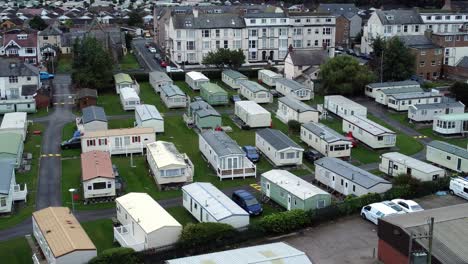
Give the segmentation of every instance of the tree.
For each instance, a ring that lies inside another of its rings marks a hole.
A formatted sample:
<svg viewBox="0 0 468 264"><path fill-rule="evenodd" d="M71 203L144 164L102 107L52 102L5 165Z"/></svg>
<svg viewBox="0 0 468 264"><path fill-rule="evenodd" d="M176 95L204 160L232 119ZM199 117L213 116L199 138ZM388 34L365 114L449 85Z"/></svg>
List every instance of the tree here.
<svg viewBox="0 0 468 264"><path fill-rule="evenodd" d="M468 103L468 85L467 83L457 82L450 87L450 91L455 98L460 101L464 104L467 105Z"/></svg>
<svg viewBox="0 0 468 264"><path fill-rule="evenodd" d="M298 133L300 132L301 124L301 123L296 120L289 120L287 124L288 126L289 131L294 133Z"/></svg>
<svg viewBox="0 0 468 264"><path fill-rule="evenodd" d="M371 70L365 65L360 65L358 61L353 57L346 55L341 55L327 61L325 64L321 65L320 70L319 77L322 81L322 86L325 94L332 94L355 95L362 94L364 90L365 85L375 80L375 76Z"/></svg>
<svg viewBox="0 0 468 264"><path fill-rule="evenodd" d="M129 14L129 18L127 23L128 23L129 26L135 26L139 27L143 26L143 20L141 14L136 10L132 10Z"/></svg>
<svg viewBox="0 0 468 264"><path fill-rule="evenodd" d="M64 23L65 27L70 28L74 26L74 24L73 20L69 19L67 19Z"/></svg>
<svg viewBox="0 0 468 264"><path fill-rule="evenodd" d="M207 65L213 65L221 69L225 67L226 65L230 68L234 69L238 69L245 61L245 55L241 49L233 50L221 48L213 52L213 51L208 52L206 56L203 59L202 64Z"/></svg>
<svg viewBox="0 0 468 264"><path fill-rule="evenodd" d="M73 66L72 64L73 72L72 77L75 84L80 87L96 88L94 89L102 90L111 86L113 74L110 65L114 65L112 59L108 52L96 38L92 37L87 37L75 41L73 49Z"/></svg>
<svg viewBox="0 0 468 264"><path fill-rule="evenodd" d="M33 29L39 30L40 31L44 30L48 26L46 22L39 16L34 16L29 22L29 26Z"/></svg>
<svg viewBox="0 0 468 264"><path fill-rule="evenodd" d="M127 32L125 35L125 42L127 50L131 50L132 49L131 45L133 38L133 36Z"/></svg>

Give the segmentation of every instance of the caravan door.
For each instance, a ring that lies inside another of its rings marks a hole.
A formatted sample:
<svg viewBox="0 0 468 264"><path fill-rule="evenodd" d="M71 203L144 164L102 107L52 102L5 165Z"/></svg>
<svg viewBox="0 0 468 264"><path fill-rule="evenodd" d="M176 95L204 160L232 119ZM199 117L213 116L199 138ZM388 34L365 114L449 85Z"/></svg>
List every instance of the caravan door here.
<svg viewBox="0 0 468 264"><path fill-rule="evenodd" d="M270 197L270 184L268 181L266 184L266 193L267 197Z"/></svg>
<svg viewBox="0 0 468 264"><path fill-rule="evenodd" d="M291 210L291 196L292 195L288 194L287 199L287 210Z"/></svg>
<svg viewBox="0 0 468 264"><path fill-rule="evenodd" d="M388 174L389 176L393 176L393 161L389 161L388 170Z"/></svg>

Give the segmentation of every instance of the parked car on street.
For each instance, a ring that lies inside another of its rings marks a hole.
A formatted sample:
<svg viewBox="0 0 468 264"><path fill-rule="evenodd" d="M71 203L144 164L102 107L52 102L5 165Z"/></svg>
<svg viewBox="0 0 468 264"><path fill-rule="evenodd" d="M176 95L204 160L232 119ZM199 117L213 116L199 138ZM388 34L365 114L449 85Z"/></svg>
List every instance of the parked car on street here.
<svg viewBox="0 0 468 264"><path fill-rule="evenodd" d="M40 80L45 80L54 79L54 74L51 74L47 72L42 71L44 72L40 72Z"/></svg>
<svg viewBox="0 0 468 264"><path fill-rule="evenodd" d="M233 192L232 196L232 200L247 212L251 215L260 215L263 211L262 207L254 195L253 195L249 192L245 190L238 190Z"/></svg>
<svg viewBox="0 0 468 264"><path fill-rule="evenodd" d="M260 157L258 150L253 146L243 146L242 149L246 154L246 156L250 161L254 162L254 163L259 161Z"/></svg>
<svg viewBox="0 0 468 264"><path fill-rule="evenodd" d="M396 214L401 214L400 212L382 202L378 203L373 203L365 206L361 209L361 213L360 213L362 218L371 222L375 224L376 225L378 225L378 219L379 219L385 216ZM400 210L402 210L401 207Z"/></svg>
<svg viewBox="0 0 468 264"><path fill-rule="evenodd" d="M303 154L303 155L305 159L310 161L313 162L323 157L324 157L324 155L317 151L313 149L307 149Z"/></svg>
<svg viewBox="0 0 468 264"><path fill-rule="evenodd" d="M410 213L414 212L423 211L424 209L417 203L411 200L399 199L393 199L392 202L400 206L405 212Z"/></svg>
<svg viewBox="0 0 468 264"><path fill-rule="evenodd" d="M174 72L184 72L184 71L183 69L169 66L166 67L166 71L167 73Z"/></svg>
<svg viewBox="0 0 468 264"><path fill-rule="evenodd" d="M160 63L160 66L163 67L167 67L169 64L165 61L163 59Z"/></svg>
<svg viewBox="0 0 468 264"><path fill-rule="evenodd" d="M158 51L153 47L149 47L148 49L151 53L155 53Z"/></svg>
<svg viewBox="0 0 468 264"><path fill-rule="evenodd" d="M154 56L154 57L157 61L161 60L161 55L158 53L157 52Z"/></svg>
<svg viewBox="0 0 468 264"><path fill-rule="evenodd" d="M61 145L61 149L76 149L81 148L81 139L79 137L75 137L68 140L62 142Z"/></svg>
<svg viewBox="0 0 468 264"><path fill-rule="evenodd" d="M234 103L238 101L239 101L243 100L241 99L240 95L232 95L230 98L230 100Z"/></svg>

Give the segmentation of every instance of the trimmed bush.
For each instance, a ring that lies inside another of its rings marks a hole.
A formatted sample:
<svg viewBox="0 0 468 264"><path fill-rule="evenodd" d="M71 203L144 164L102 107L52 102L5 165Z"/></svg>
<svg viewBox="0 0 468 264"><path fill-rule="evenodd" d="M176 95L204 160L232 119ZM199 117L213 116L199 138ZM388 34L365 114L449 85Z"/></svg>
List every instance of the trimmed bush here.
<svg viewBox="0 0 468 264"><path fill-rule="evenodd" d="M137 255L133 249L129 248L123 248L119 247L121 248L113 248L105 250L99 255L91 260L88 264L106 264L110 263L117 264L133 264L142 263L142 262Z"/></svg>
<svg viewBox="0 0 468 264"><path fill-rule="evenodd" d="M205 244L209 243L213 243L215 244L220 243L223 241L227 241L238 233L232 226L227 224L221 223L197 223L195 224L189 224L184 227L179 240L179 247L187 248L191 248L198 247Z"/></svg>
<svg viewBox="0 0 468 264"><path fill-rule="evenodd" d="M149 82L149 74L147 73L134 73L132 74L131 74L134 79L138 82Z"/></svg>
<svg viewBox="0 0 468 264"><path fill-rule="evenodd" d="M309 213L303 210L296 209L294 210L268 215L263 218L259 222L257 227L261 230L266 233L285 233L300 229L310 224L311 220Z"/></svg>
<svg viewBox="0 0 468 264"><path fill-rule="evenodd" d="M288 124L289 131L293 132L294 133L299 133L301 128L301 123L295 120L289 120L287 124Z"/></svg>

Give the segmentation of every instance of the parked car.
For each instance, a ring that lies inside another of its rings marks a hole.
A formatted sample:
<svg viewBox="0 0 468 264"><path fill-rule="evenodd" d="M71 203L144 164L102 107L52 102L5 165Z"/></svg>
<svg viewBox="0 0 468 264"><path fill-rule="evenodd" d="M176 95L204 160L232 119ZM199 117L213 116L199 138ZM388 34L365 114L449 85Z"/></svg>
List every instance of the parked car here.
<svg viewBox="0 0 468 264"><path fill-rule="evenodd" d="M247 212L251 215L260 215L263 211L262 207L254 195L253 195L249 192L245 190L238 190L233 192L232 196L232 200Z"/></svg>
<svg viewBox="0 0 468 264"><path fill-rule="evenodd" d="M397 199L393 199L392 202L400 206L405 212L410 213L414 212L423 211L424 209L417 203L411 200Z"/></svg>
<svg viewBox="0 0 468 264"><path fill-rule="evenodd" d="M305 159L310 161L313 162L323 157L324 157L324 155L317 151L313 149L309 149L305 151L304 154L303 153Z"/></svg>
<svg viewBox="0 0 468 264"><path fill-rule="evenodd" d="M383 201L382 204L391 208L397 212L397 214L404 214L406 213L401 206L398 205L391 201Z"/></svg>
<svg viewBox="0 0 468 264"><path fill-rule="evenodd" d="M79 137L75 137L68 140L62 142L61 145L61 149L76 149L81 148L81 139Z"/></svg>
<svg viewBox="0 0 468 264"><path fill-rule="evenodd" d="M361 213L360 213L362 218L371 222L375 224L376 225L378 225L378 219L382 218L382 217L395 214L400 214L395 210L391 207L382 202L380 203L373 203L365 206L361 209Z"/></svg>
<svg viewBox="0 0 468 264"><path fill-rule="evenodd" d="M199 96L194 96L192 100L195 102L196 101L203 101L203 98Z"/></svg>
<svg viewBox="0 0 468 264"><path fill-rule="evenodd" d="M148 49L151 53L155 53L158 51L153 47L149 47Z"/></svg>
<svg viewBox="0 0 468 264"><path fill-rule="evenodd" d="M238 101L239 101L243 100L241 99L240 95L232 95L230 98L230 100L234 103Z"/></svg>
<svg viewBox="0 0 468 264"><path fill-rule="evenodd" d="M259 161L260 157L258 150L253 146L243 146L242 149L246 154L246 156L250 161L254 162L254 163Z"/></svg>
<svg viewBox="0 0 468 264"><path fill-rule="evenodd" d="M165 61L163 59L160 63L160 66L163 67L167 67L169 64Z"/></svg>
<svg viewBox="0 0 468 264"><path fill-rule="evenodd" d="M54 79L54 74L51 74L47 72L40 72L40 80L45 80Z"/></svg>
<svg viewBox="0 0 468 264"><path fill-rule="evenodd" d="M145 46L146 48L150 48L151 47L151 43L147 42L146 41Z"/></svg>
<svg viewBox="0 0 468 264"><path fill-rule="evenodd" d="M161 55L159 53L155 53L154 57L157 61L161 60Z"/></svg>
<svg viewBox="0 0 468 264"><path fill-rule="evenodd" d="M459 196L463 198L468 200L468 178L457 177L459 178L455 178L451 179L449 186L449 190L450 194Z"/></svg>
<svg viewBox="0 0 468 264"><path fill-rule="evenodd" d="M280 93L276 90L275 89L271 89L270 92L270 94L274 97L280 97Z"/></svg>
<svg viewBox="0 0 468 264"><path fill-rule="evenodd" d="M184 71L183 69L169 66L166 67L166 72L170 73L171 72L184 72Z"/></svg>

